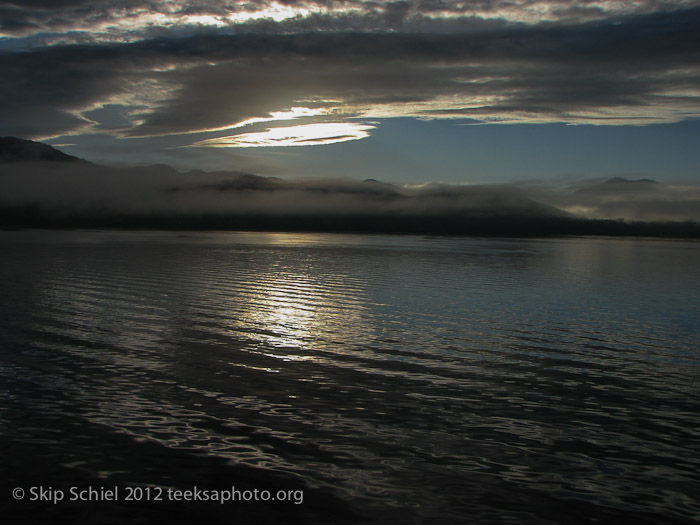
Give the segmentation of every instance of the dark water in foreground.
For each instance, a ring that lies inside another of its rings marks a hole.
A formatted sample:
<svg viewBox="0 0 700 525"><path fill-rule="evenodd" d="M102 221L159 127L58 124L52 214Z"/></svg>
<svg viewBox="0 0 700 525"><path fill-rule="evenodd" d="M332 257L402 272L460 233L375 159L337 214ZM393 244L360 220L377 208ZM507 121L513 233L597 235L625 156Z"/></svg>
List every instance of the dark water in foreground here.
<svg viewBox="0 0 700 525"><path fill-rule="evenodd" d="M3 517L11 523L64 518L76 523L144 523L182 520L197 523L526 523L695 523L700 521L700 242L582 238L543 240L221 233L27 232L0 232L0 438ZM116 501L29 501L32 486L68 492L71 487L135 489L228 489L233 485L241 489L303 491L303 501L250 502ZM21 502L11 498L15 486L26 491Z"/></svg>

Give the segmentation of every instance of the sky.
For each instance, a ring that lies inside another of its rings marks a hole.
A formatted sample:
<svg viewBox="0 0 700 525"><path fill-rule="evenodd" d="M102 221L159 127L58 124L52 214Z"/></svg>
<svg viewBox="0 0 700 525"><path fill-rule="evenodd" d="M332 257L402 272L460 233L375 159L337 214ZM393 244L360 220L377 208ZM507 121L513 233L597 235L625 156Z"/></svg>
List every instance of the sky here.
<svg viewBox="0 0 700 525"><path fill-rule="evenodd" d="M566 185L614 177L645 178L676 184L700 184L700 0L478 0L364 1L300 0L231 2L227 0L0 0L0 134L45 142L70 154L113 167L165 163L179 170L233 170L283 178L316 177L372 178L399 184L446 183L457 185L555 181Z"/></svg>

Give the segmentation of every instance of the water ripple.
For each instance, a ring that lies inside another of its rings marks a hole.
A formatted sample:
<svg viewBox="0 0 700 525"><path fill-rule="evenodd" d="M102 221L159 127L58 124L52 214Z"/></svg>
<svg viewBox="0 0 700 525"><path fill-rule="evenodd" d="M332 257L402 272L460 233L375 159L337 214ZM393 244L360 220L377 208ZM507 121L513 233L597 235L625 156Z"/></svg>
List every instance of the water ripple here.
<svg viewBox="0 0 700 525"><path fill-rule="evenodd" d="M689 277L700 265L698 243L580 239L545 240L433 239L413 237L293 236L257 234L75 233L62 241L2 232L0 354L2 442L39 446L35 453L100 479L119 477L138 467L121 460L134 447L157 446L294 476L311 487L326 487L361 513L373 514L379 522L570 523L624 519L644 523L700 520L700 410L700 326L700 281ZM105 433L124 445L73 448L71 436L88 441ZM668 276L649 273L659 267L668 268Z"/></svg>

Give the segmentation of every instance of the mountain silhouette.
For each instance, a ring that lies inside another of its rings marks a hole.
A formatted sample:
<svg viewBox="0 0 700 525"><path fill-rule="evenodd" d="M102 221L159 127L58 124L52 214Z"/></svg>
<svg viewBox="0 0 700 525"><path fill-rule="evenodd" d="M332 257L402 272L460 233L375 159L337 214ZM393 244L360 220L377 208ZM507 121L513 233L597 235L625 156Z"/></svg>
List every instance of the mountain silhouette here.
<svg viewBox="0 0 700 525"><path fill-rule="evenodd" d="M0 137L0 163L33 162L83 163L88 164L88 161L66 154L56 149L49 145L41 143L14 137Z"/></svg>
<svg viewBox="0 0 700 525"><path fill-rule="evenodd" d="M196 229L370 233L392 233L507 236L579 235L622 235L688 237L700 238L700 224L693 222L627 222L615 219L638 209L663 211L662 217L678 217L665 209L682 207L683 215L692 218L697 201L690 198L686 203L656 198L656 188L662 197L667 186L647 179L633 181L614 179L566 196L566 202L548 204L528 195L513 185L483 185L453 186L434 183L415 186L402 186L369 179L364 181L337 178L281 179L234 171L205 172L198 169L183 173L164 164L138 167L104 167L63 153L48 145L11 137L0 138L0 227ZM586 217L579 215L580 210L596 212Z"/></svg>

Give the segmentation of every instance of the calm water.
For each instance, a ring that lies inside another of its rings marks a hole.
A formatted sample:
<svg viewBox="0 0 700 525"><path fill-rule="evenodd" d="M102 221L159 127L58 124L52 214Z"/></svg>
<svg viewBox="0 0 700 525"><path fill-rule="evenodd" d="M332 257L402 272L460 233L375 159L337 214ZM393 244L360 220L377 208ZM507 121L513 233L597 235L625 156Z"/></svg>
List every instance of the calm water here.
<svg viewBox="0 0 700 525"><path fill-rule="evenodd" d="M170 518L215 523L279 522L284 523L698 523L700 515L700 242L585 238L536 240L292 234L0 231L0 433L2 504L10 521L37 523L56 516L82 523L148 523ZM68 502L12 501L13 487L164 487L187 489L196 487L303 490L303 503Z"/></svg>

